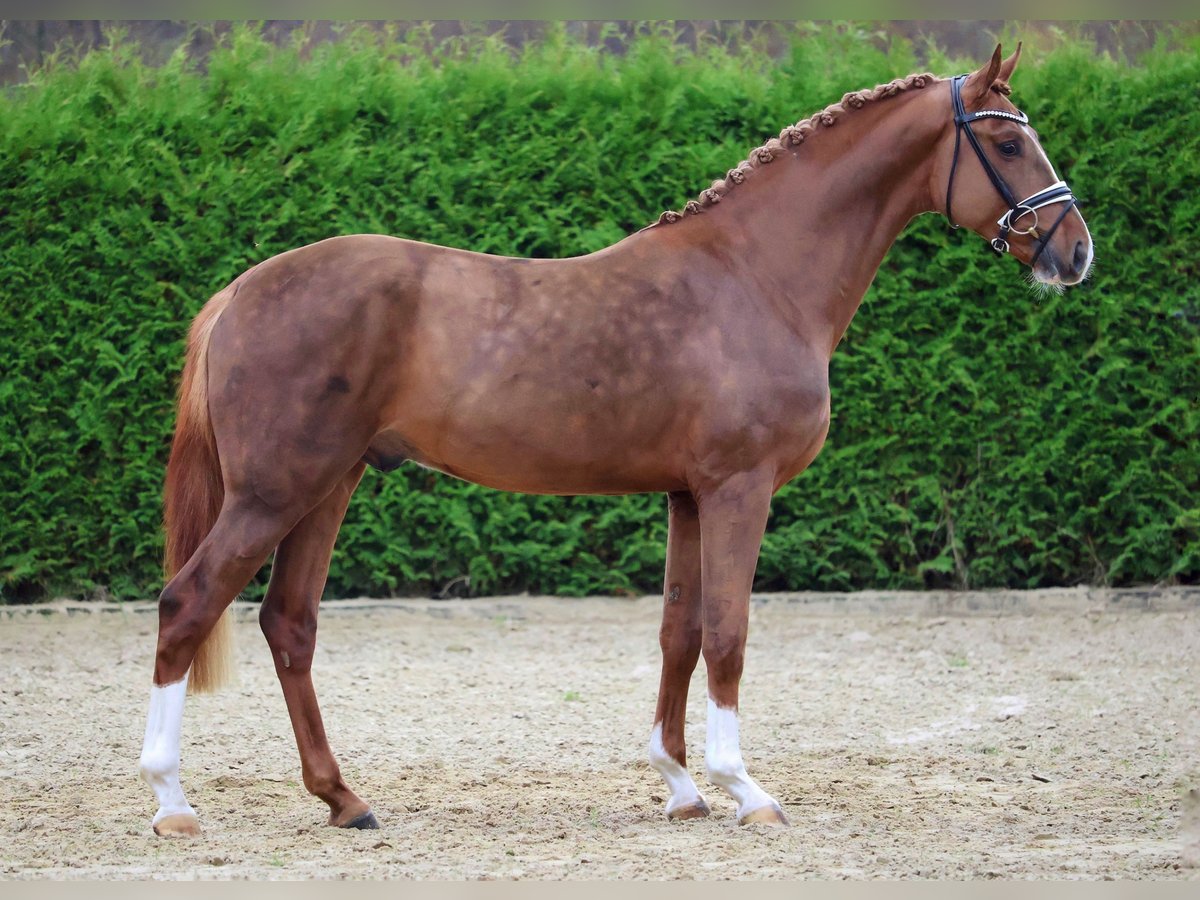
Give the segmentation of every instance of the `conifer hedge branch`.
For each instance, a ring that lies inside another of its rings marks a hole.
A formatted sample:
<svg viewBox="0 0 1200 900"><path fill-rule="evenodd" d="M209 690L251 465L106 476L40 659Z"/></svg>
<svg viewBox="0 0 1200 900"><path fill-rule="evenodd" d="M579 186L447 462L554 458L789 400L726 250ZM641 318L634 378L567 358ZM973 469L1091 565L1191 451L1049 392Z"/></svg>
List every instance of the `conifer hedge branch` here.
<svg viewBox="0 0 1200 900"><path fill-rule="evenodd" d="M649 28L617 55L582 45L559 30L516 53L498 38L470 37L435 46L418 31L401 38L355 33L305 54L238 29L200 70L180 54L152 69L127 42L43 69L0 101L0 603L66 594L150 598L160 589L160 491L187 324L208 296L257 260L337 233L378 232L511 256L569 256L600 249L684 202L778 128L851 91L927 66L948 75L970 64L942 59L918 65L912 46L895 39L887 49L853 28L798 30L790 53L772 58L750 43L681 48L664 28ZM1195 582L1200 576L1200 193L1200 43L1186 37L1129 67L1067 40L1049 54L1026 53L1014 86L1052 158L1082 198L1097 250L1095 277L1060 297L1029 292L1014 260L993 260L982 241L929 216L915 222L893 249L832 363L833 423L826 450L775 502L758 574L758 589L830 589ZM330 574L329 595L435 593L454 583L476 593L527 591L572 594L655 591L661 579L666 506L659 496L552 498L499 494L408 466L388 476L369 473L350 507Z"/></svg>

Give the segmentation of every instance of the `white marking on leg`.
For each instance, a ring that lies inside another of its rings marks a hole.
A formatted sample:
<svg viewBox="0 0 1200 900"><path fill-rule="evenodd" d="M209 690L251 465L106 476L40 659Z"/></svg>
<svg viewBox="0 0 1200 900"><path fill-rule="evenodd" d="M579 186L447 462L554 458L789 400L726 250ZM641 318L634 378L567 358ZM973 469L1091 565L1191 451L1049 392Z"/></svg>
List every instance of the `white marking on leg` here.
<svg viewBox="0 0 1200 900"><path fill-rule="evenodd" d="M681 764L666 752L662 737L662 722L655 724L649 743L649 761L651 766L658 771L663 778L671 794L665 809L668 816L674 812L687 806L705 802L690 774Z"/></svg>
<svg viewBox="0 0 1200 900"><path fill-rule="evenodd" d="M709 780L730 795L738 804L737 815L739 820L758 809L769 806L778 807L778 803L769 795L748 775L740 750L738 717L736 710L721 708L710 697L708 701L706 764Z"/></svg>
<svg viewBox="0 0 1200 900"><path fill-rule="evenodd" d="M165 686L152 686L147 724L140 762L140 776L152 787L159 803L159 809L151 822L155 825L167 816L182 814L195 815L193 808L186 802L180 782L180 738L187 679L187 675L179 681Z"/></svg>

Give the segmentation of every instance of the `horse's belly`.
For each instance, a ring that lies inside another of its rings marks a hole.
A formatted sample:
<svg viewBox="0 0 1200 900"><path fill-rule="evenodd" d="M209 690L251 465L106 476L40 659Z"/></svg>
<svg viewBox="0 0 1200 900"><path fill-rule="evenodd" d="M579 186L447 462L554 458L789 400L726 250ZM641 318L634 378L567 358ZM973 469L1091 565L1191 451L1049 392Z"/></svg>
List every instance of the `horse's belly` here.
<svg viewBox="0 0 1200 900"><path fill-rule="evenodd" d="M492 413L472 418L398 422L375 439L367 460L383 470L407 459L431 469L495 489L537 494L618 494L682 489L685 485L682 463L669 434L629 434L617 429L605 429L604 422L577 415L555 415L551 410L531 411L498 407ZM371 459L372 453L386 465L379 465Z"/></svg>
<svg viewBox="0 0 1200 900"><path fill-rule="evenodd" d="M531 467L519 468L494 466L489 461L456 463L425 463L426 467L493 489L531 494L576 495L621 495L625 494L684 490L688 487L682 478L663 471L616 471L600 468L589 470L585 467L575 466L565 470Z"/></svg>

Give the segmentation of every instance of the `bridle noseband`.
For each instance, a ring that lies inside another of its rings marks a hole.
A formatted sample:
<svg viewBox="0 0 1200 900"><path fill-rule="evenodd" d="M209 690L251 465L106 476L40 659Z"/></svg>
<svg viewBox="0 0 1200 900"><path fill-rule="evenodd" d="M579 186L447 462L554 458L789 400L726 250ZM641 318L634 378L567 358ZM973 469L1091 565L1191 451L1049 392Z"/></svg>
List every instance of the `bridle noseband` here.
<svg viewBox="0 0 1200 900"><path fill-rule="evenodd" d="M959 228L952 216L951 199L962 134L966 133L969 141L990 180L1010 209L997 220L999 235L991 241L991 247L998 255L1009 251L1008 234L1031 235L1037 242L1030 266L1035 265L1050 240L1063 220L1078 201L1064 181L1060 181L1018 202L1007 185L988 159L979 140L970 127L971 122L984 118L1001 118L1023 125L1028 124L1028 117L1022 112L1013 113L1001 110L983 110L967 114L961 95L961 86L969 75L958 75L951 80L951 91L956 131L954 153L947 189L946 214L952 227ZM1038 230L1038 209L1056 203L1067 204L1043 237ZM1017 220L1032 215L1032 224L1024 228L1016 227Z"/></svg>

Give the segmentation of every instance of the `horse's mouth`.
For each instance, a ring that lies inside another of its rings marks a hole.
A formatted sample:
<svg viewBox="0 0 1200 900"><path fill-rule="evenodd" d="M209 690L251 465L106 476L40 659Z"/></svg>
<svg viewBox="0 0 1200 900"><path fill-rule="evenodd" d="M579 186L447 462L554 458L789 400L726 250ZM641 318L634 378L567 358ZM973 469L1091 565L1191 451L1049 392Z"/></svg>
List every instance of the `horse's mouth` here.
<svg viewBox="0 0 1200 900"><path fill-rule="evenodd" d="M1056 265L1051 261L1047 259L1050 254L1043 254L1043 256L1032 270L1033 279L1040 284L1050 286L1062 286L1064 282L1060 273Z"/></svg>
<svg viewBox="0 0 1200 900"><path fill-rule="evenodd" d="M1032 269L1032 279L1039 284L1060 289L1066 287L1076 285L1085 280L1091 273L1093 257L1089 246L1085 258L1077 251L1071 265L1066 266L1062 265L1056 253L1049 246Z"/></svg>

